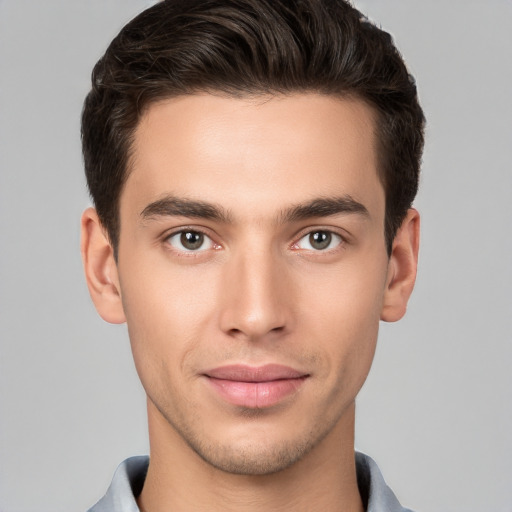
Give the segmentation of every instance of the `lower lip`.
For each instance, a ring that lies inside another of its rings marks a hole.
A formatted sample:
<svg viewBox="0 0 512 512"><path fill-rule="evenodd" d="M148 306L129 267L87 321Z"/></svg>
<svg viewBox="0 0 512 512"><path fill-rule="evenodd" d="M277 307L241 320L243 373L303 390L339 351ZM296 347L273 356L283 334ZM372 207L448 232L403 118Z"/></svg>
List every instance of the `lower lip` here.
<svg viewBox="0 0 512 512"><path fill-rule="evenodd" d="M254 409L270 407L277 404L283 400L296 392L303 383L306 377L294 378L260 382L246 382L218 379L210 377L208 380L221 397L231 404Z"/></svg>

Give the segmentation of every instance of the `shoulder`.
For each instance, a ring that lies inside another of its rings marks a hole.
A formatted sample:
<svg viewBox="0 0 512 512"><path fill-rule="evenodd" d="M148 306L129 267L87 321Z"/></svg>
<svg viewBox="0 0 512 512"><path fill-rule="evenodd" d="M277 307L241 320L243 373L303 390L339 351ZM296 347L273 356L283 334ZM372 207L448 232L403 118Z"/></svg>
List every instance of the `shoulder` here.
<svg viewBox="0 0 512 512"><path fill-rule="evenodd" d="M356 451L356 465L359 490L366 508L366 512L413 512L401 506L397 498L385 481L375 461L367 455Z"/></svg>
<svg viewBox="0 0 512 512"><path fill-rule="evenodd" d="M88 512L139 512L136 500L142 489L146 475L149 462L149 456L135 456L127 459L120 464L115 472L111 484L106 493Z"/></svg>

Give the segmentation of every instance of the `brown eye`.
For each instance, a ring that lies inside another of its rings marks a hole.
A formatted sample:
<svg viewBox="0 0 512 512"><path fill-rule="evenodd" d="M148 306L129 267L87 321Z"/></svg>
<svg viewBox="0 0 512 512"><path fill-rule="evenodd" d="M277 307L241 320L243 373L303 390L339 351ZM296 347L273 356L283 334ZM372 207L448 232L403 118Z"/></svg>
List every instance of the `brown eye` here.
<svg viewBox="0 0 512 512"><path fill-rule="evenodd" d="M202 232L191 230L183 230L185 231L176 232L167 239L167 242L175 249L182 252L197 252L211 249L214 245L212 240Z"/></svg>
<svg viewBox="0 0 512 512"><path fill-rule="evenodd" d="M311 251L322 251L336 248L338 246L344 242L341 236L328 230L317 230L309 233L304 236L297 242L296 247L300 249Z"/></svg>
<svg viewBox="0 0 512 512"><path fill-rule="evenodd" d="M201 233L191 231L187 232L182 232L180 236L180 241L183 247L189 250L196 250L200 248L203 244L204 240L204 235Z"/></svg>
<svg viewBox="0 0 512 512"><path fill-rule="evenodd" d="M312 248L318 250L322 250L327 248L331 244L332 238L332 233L325 231L317 231L309 234L309 242Z"/></svg>

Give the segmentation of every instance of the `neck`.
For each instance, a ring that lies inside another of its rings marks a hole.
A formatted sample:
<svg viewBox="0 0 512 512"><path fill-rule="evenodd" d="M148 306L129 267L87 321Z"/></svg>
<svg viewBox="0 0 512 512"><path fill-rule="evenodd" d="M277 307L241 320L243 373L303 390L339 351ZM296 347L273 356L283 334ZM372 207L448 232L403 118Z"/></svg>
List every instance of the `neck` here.
<svg viewBox="0 0 512 512"><path fill-rule="evenodd" d="M144 487L138 501L141 512L162 512L170 510L177 512L192 510L199 512L252 512L264 510L275 512L291 511L296 512L336 512L343 511L364 512L357 484L354 453L354 404L350 407L332 431L302 459L285 470L267 475L242 475L227 473L212 466L195 453L158 413L152 404L148 402L150 442L150 463Z"/></svg>

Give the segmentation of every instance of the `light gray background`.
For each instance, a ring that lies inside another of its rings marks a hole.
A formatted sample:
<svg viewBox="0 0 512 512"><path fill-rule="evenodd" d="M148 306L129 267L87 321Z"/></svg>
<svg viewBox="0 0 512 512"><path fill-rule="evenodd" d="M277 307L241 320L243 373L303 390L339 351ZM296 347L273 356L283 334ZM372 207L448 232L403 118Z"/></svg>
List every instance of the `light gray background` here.
<svg viewBox="0 0 512 512"><path fill-rule="evenodd" d="M383 325L374 367L359 399L356 447L372 455L404 504L420 511L512 512L512 260L512 2L508 0L475 1L359 0L355 4L394 35L417 81L428 120L428 133L421 192L416 204L423 214L422 246L417 287L406 318L398 324ZM0 0L0 511L5 512L82 512L103 494L117 465L126 456L147 452L144 396L133 368L125 328L102 323L89 301L79 259L79 215L88 202L82 172L79 138L79 115L93 65L122 25L151 2L143 0Z"/></svg>

